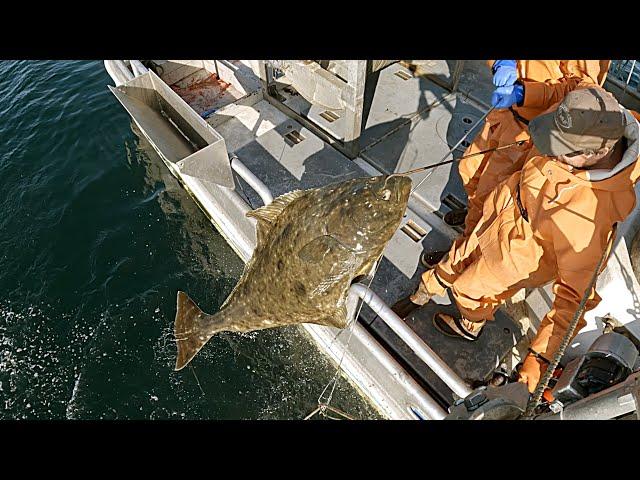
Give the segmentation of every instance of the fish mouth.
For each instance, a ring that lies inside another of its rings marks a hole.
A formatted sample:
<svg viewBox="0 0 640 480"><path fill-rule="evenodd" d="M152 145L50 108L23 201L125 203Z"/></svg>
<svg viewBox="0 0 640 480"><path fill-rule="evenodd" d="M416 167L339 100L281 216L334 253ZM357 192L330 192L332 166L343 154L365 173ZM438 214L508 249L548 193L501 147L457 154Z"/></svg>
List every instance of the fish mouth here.
<svg viewBox="0 0 640 480"><path fill-rule="evenodd" d="M408 176L400 174L392 174L387 177L384 182L383 189L388 189L395 193L394 198L397 202L402 204L407 202L410 194L412 182Z"/></svg>

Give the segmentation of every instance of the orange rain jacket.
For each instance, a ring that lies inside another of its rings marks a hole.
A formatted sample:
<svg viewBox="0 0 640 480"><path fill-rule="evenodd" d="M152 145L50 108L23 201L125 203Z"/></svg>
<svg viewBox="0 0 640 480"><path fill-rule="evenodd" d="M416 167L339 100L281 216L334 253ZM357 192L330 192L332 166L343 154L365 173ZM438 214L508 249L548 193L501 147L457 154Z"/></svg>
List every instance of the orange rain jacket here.
<svg viewBox="0 0 640 480"><path fill-rule="evenodd" d="M453 245L447 257L434 269L424 272L420 286L412 299L424 298L424 294L444 295L446 286L450 287L462 316L472 321L490 320L498 306L522 288L537 288L553 280L555 297L552 309L542 321L531 349L550 361L557 350L585 292L616 224L628 216L637 202L634 186L640 175L639 149L640 127L637 121L639 113L625 111L628 125L625 133L627 148L620 163L611 170L578 170L558 161L554 157L542 156L533 147L524 167L491 192L484 203L481 219L468 237L458 244ZM533 392L546 365L529 354L520 373L520 380L528 384L529 390ZM586 310L593 309L601 300L593 288L589 295ZM516 201L518 184L520 188L521 202L529 219L524 219ZM585 325L582 318L576 332Z"/></svg>
<svg viewBox="0 0 640 480"><path fill-rule="evenodd" d="M528 140L529 136L526 122L534 118L564 97L567 92L575 88L582 81L592 84L603 85L611 60L517 60L518 77L525 87L525 97L522 107L514 106L510 109L494 110L486 119L483 130L478 134L465 153L466 155L522 140ZM468 198L468 212L465 224L465 236L471 232L482 214L482 205L487 196L500 182L505 180L514 172L520 170L531 148L531 143L512 149L506 149L472 157L460 161L459 170ZM487 63L492 66L495 61L491 60Z"/></svg>

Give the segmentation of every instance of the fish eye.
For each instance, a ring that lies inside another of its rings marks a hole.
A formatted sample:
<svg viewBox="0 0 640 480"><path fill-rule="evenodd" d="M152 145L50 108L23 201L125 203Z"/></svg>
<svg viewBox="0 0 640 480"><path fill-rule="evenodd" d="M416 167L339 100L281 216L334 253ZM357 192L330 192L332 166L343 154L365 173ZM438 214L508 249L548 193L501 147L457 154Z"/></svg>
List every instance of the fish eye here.
<svg viewBox="0 0 640 480"><path fill-rule="evenodd" d="M391 195L391 191L388 189L384 189L381 193L380 195L382 199L386 201L390 199Z"/></svg>

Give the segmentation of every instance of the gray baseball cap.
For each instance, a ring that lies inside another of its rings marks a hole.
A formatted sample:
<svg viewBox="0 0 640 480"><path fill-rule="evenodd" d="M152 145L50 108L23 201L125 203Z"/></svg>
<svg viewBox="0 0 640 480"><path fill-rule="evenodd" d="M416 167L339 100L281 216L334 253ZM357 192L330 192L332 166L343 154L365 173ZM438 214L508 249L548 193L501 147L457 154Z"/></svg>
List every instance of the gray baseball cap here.
<svg viewBox="0 0 640 480"><path fill-rule="evenodd" d="M614 97L602 88L590 87L569 92L555 111L534 118L529 124L529 131L534 144L538 151L545 155L558 156L585 150L598 150L604 147L612 148L622 136L625 130L625 117L621 107Z"/></svg>

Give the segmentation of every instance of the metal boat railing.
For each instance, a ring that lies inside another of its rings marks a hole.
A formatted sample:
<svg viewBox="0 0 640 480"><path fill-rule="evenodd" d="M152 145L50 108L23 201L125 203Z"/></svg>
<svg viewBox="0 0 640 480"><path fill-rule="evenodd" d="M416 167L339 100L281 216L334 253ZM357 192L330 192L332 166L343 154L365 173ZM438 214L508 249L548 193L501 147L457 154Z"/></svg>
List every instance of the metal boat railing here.
<svg viewBox="0 0 640 480"><path fill-rule="evenodd" d="M273 201L273 197L268 187L251 172L239 159L236 154L230 154L231 167L241 178L247 182L251 187L261 198L265 206L269 204Z"/></svg>
<svg viewBox="0 0 640 480"><path fill-rule="evenodd" d="M455 394L463 398L470 394L472 390L469 385L465 382L398 316L378 295L365 285L356 283L351 286L349 293L358 297L371 308L385 324L404 341L409 347Z"/></svg>

